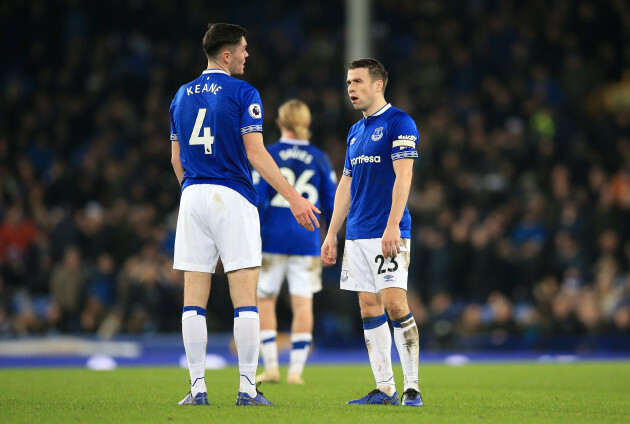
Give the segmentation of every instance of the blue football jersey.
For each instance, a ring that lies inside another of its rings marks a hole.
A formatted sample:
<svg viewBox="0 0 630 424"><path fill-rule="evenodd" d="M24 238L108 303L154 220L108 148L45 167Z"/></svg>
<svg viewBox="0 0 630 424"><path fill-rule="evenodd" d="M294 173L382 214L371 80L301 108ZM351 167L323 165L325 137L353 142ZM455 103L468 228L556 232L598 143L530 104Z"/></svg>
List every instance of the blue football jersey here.
<svg viewBox="0 0 630 424"><path fill-rule="evenodd" d="M180 160L185 171L181 190L192 184L216 184L228 187L238 192L253 204L257 206L257 194L252 182L251 172L244 145L242 135L251 132L262 132L263 117L262 104L258 91L247 82L233 78L220 69L207 69L195 80L180 87L170 107L171 133L171 140L180 142Z"/></svg>
<svg viewBox="0 0 630 424"><path fill-rule="evenodd" d="M328 224L332 215L337 179L330 162L325 153L305 140L296 140L283 139L267 148L269 152L276 162L284 176L297 192L313 203L322 213ZM262 251L268 253L315 256L320 256L321 238L319 230L309 232L298 224L289 208L289 203L254 171L254 181L260 200L259 210L261 222Z"/></svg>
<svg viewBox="0 0 630 424"><path fill-rule="evenodd" d="M344 169L344 175L352 177L351 188L351 204L347 218L346 229L346 239L358 239L381 238L385 229L391 208L393 187L396 178L392 161L405 158L414 158L418 157L416 147L419 137L418 129L411 117L399 109L387 104L376 113L354 124L349 131ZM401 237L410 238L411 220L407 205L400 223Z"/></svg>

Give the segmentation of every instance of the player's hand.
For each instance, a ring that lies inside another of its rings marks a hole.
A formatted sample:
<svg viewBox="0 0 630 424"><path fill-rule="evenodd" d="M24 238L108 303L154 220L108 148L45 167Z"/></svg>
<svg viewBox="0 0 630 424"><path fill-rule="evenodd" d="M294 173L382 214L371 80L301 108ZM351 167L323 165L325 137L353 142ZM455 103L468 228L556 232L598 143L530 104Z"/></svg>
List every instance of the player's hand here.
<svg viewBox="0 0 630 424"><path fill-rule="evenodd" d="M316 207L308 200L301 196L297 196L289 201L290 209L299 224L308 231L313 231L315 227L319 229L319 223L315 213L320 214L320 210Z"/></svg>
<svg viewBox="0 0 630 424"><path fill-rule="evenodd" d="M400 252L400 240L401 234L399 226L400 225L388 224L383 234L382 239L382 251L385 258L395 258Z"/></svg>
<svg viewBox="0 0 630 424"><path fill-rule="evenodd" d="M321 250L321 258L324 266L330 266L336 264L337 252L337 236L331 236L327 235L322 245Z"/></svg>

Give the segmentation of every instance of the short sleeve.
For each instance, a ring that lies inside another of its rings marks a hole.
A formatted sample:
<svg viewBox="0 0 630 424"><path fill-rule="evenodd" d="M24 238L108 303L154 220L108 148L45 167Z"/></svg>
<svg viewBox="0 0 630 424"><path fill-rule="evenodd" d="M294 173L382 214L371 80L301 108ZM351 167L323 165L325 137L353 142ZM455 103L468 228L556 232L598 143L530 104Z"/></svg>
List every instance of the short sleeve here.
<svg viewBox="0 0 630 424"><path fill-rule="evenodd" d="M352 166L349 154L349 148L347 148L346 153L344 165L343 174L349 177L352 177Z"/></svg>
<svg viewBox="0 0 630 424"><path fill-rule="evenodd" d="M262 102L259 93L254 87L244 81L241 90L241 118L240 127L242 135L252 132L262 132L263 128L263 115Z"/></svg>
<svg viewBox="0 0 630 424"><path fill-rule="evenodd" d="M344 165L343 174L344 175L350 177L352 177L352 165L350 155L350 142L355 140L352 137L354 126L350 129L350 130L347 137L346 144L347 145Z"/></svg>
<svg viewBox="0 0 630 424"><path fill-rule="evenodd" d="M173 99L172 103L171 103L169 111L171 128L170 139L172 141L180 142L179 141L176 125L174 118L174 114L176 103L176 99Z"/></svg>

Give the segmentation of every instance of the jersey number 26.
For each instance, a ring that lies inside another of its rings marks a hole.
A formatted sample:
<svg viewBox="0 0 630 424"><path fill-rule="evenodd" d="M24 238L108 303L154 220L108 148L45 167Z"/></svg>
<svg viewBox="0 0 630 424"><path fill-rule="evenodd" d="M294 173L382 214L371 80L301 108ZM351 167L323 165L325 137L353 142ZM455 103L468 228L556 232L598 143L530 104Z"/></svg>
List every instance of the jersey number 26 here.
<svg viewBox="0 0 630 424"><path fill-rule="evenodd" d="M316 204L318 200L318 192L315 186L314 186L308 182L315 173L315 171L308 169L302 172L297 179L294 172L289 167L282 167L280 170L285 179L291 184L300 195L306 195L306 197L311 203ZM289 202L279 194L276 194L273 198L270 203L271 206L280 207L289 207Z"/></svg>

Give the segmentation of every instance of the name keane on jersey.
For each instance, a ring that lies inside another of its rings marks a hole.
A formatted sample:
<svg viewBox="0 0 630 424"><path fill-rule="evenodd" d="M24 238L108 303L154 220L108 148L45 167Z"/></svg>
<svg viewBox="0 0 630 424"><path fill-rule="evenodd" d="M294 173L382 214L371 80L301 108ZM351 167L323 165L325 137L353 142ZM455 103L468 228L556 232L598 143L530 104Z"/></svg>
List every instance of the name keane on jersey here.
<svg viewBox="0 0 630 424"><path fill-rule="evenodd" d="M307 152L303 150L296 148L289 148L291 149L286 149L279 152L280 158L284 161L292 159L300 160L306 164L310 164L313 160L313 156Z"/></svg>
<svg viewBox="0 0 630 424"><path fill-rule="evenodd" d="M379 156L370 156L362 155L351 159L351 165L353 166L357 164L370 163L380 163L381 161L381 157Z"/></svg>
<svg viewBox="0 0 630 424"><path fill-rule="evenodd" d="M187 94L189 96L193 94L196 94L206 92L211 92L216 95L218 91L222 89L222 87L214 83L210 84L207 84L207 83L202 86L201 84L197 84L193 86L190 86L186 88Z"/></svg>

